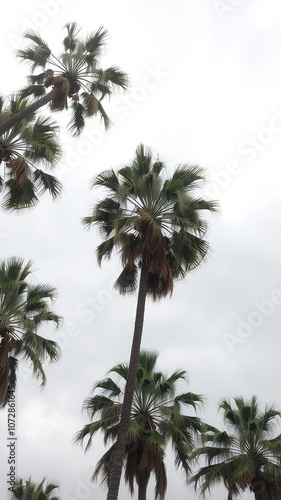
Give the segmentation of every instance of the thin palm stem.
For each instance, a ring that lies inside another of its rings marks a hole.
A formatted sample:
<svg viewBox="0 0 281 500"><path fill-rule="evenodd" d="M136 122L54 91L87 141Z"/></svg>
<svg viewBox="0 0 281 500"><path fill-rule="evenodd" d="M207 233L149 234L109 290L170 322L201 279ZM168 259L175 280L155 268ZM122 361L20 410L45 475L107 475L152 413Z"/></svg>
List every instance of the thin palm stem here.
<svg viewBox="0 0 281 500"><path fill-rule="evenodd" d="M2 123L0 123L0 137L11 128L18 123L23 120L27 117L30 116L43 106L47 104L59 96L60 96L61 92L58 87L53 87L51 91L31 104L27 106L21 111L12 116L6 120Z"/></svg>
<svg viewBox="0 0 281 500"><path fill-rule="evenodd" d="M134 333L128 371L128 375L123 402L116 446L112 467L110 472L108 489L107 500L117 500L118 496L126 444L127 436L127 432L130 420L136 377L138 365L143 326L147 289L148 269L144 258L142 264L138 298L136 315Z"/></svg>

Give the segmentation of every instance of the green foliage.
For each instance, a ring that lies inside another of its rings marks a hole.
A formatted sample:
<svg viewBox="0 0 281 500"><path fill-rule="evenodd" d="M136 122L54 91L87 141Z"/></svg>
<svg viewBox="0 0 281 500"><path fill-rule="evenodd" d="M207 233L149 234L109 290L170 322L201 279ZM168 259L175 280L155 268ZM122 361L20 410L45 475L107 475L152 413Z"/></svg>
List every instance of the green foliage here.
<svg viewBox="0 0 281 500"><path fill-rule="evenodd" d="M100 115L106 130L110 125L110 121L102 104L105 97L109 97L118 89L126 89L128 85L128 76L116 66L111 66L105 69L100 68L100 58L105 48L108 37L108 33L103 27L99 27L95 32L90 34L83 40L80 35L80 31L75 23L68 23L65 27L67 33L63 40L63 47L64 51L59 57L55 56L45 41L41 38L39 34L32 31L25 33L24 37L29 41L30 45L27 49L18 51L18 57L31 65L32 74L28 76L29 85L21 91L21 97L33 96L37 98L45 95L47 87L52 86L59 88L58 96L51 102L51 109L56 110L67 109L70 103L72 110L69 125L70 131L75 135L79 135L85 126L85 117Z"/></svg>
<svg viewBox="0 0 281 500"><path fill-rule="evenodd" d="M53 482L47 483L45 478L39 483L35 483L30 477L28 480L18 479L11 493L10 499L13 500L60 500L55 491L59 488L58 482Z"/></svg>
<svg viewBox="0 0 281 500"><path fill-rule="evenodd" d="M189 455L194 447L194 437L201 429L202 424L198 417L183 414L184 407L191 407L195 409L203 400L202 396L188 392L176 395L177 383L181 381L187 382L186 372L182 370L177 370L169 376L156 370L156 365L158 354L154 352L141 351L139 361L130 422L128 431L124 465L125 479L133 494L135 482L148 481L151 475L154 474L156 483L155 492L155 498L164 498L167 482L164 460L166 447L169 441L174 449L176 467L182 467L186 475L190 474ZM87 437L85 452L93 445L93 439L97 431L103 431L105 444L113 442L111 446L99 461L93 475L94 480L100 476L103 481L108 482L110 468L115 447L122 406L125 385L128 375L128 364L119 364L112 368L109 373L118 377L115 381L110 376L98 382L93 389L94 395L87 398L82 406L92 421L76 434L74 442L82 444Z"/></svg>
<svg viewBox="0 0 281 500"><path fill-rule="evenodd" d="M234 406L230 401L223 399L219 406L223 413L225 423L233 434L210 427L206 429L201 438L201 444L194 453L194 457L205 456L207 464L196 473L191 480L196 487L200 484L200 491L203 495L218 483L223 483L228 489L232 498L248 488L258 494L258 488L263 491L264 496L255 496L260 499L268 500L277 498L276 493L280 494L281 474L281 434L271 437L275 429L273 424L281 418L281 411L272 406L265 407L263 412L259 411L257 399L254 395L250 401L246 401L241 397L234 398Z"/></svg>
<svg viewBox="0 0 281 500"><path fill-rule="evenodd" d="M16 385L16 372L18 364L18 358L28 360L32 368L34 377L41 381L41 385L45 385L46 378L42 363L47 359L51 362L57 361L60 356L60 348L56 342L44 338L37 333L42 325L51 323L58 327L62 319L50 309L50 304L56 299L56 289L46 284L40 284L34 285L29 283L33 269L31 261L25 263L23 259L14 257L0 262L0 390L0 407L5 407L7 403L9 385Z"/></svg>
<svg viewBox="0 0 281 500"><path fill-rule="evenodd" d="M148 292L155 299L172 293L174 280L185 276L187 272L197 267L207 255L209 246L204 238L208 225L201 215L201 211L214 212L218 210L218 202L205 200L195 194L204 180L204 171L198 166L179 165L169 179L164 176L165 164L158 159L154 161L151 149L141 145L137 148L134 160L117 171L107 170L99 174L93 181L93 186L105 188L109 195L95 205L90 216L84 217L83 222L85 226L98 225L103 241L97 248L96 253L99 264L106 258L110 258L115 249L120 253L123 269L114 286L122 293L130 292L136 290L139 264L143 259L149 269L148 284Z"/></svg>
<svg viewBox="0 0 281 500"><path fill-rule="evenodd" d="M2 205L5 210L14 210L31 207L38 203L39 199L38 197L47 191L54 199L60 195L62 187L60 182L53 176L42 170L44 167L53 168L59 160L61 155L61 151L58 139L58 128L50 118L42 117L36 117L32 115L15 125L7 132L0 137L0 167L4 173L0 177L0 188L4 194ZM20 111L24 110L28 105L28 100L12 97L6 106L3 105L0 114L0 121L13 115Z"/></svg>

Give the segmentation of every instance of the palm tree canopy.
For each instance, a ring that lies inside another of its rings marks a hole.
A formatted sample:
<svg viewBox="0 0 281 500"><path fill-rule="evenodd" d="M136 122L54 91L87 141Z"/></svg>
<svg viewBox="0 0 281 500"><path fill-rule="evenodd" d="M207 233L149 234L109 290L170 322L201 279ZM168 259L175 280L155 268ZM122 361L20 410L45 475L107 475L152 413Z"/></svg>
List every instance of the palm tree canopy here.
<svg viewBox="0 0 281 500"><path fill-rule="evenodd" d="M39 328L46 323L51 323L58 327L61 322L61 318L51 310L50 305L56 297L56 289L46 284L31 284L32 265L31 261L25 263L23 259L14 257L0 262L0 407L7 405L9 385L16 385L16 371L18 363L18 357L28 360L31 364L35 378L41 380L41 385L45 385L46 378L42 363L47 359L51 362L57 361L60 356L60 349L57 343L38 335Z"/></svg>
<svg viewBox="0 0 281 500"><path fill-rule="evenodd" d="M0 137L0 167L3 173L0 172L0 190L4 191L5 195L3 203L3 207L8 210L25 208L33 206L38 202L38 196L48 191L54 199L60 194L62 186L58 180L53 176L45 172L44 167L53 168L57 163L61 156L61 152L58 137L58 128L50 118L40 116L36 118L33 114L24 119ZM12 96L7 104L0 96L0 122L8 118L25 109L28 105L28 100Z"/></svg>
<svg viewBox="0 0 281 500"><path fill-rule="evenodd" d="M138 263L144 259L149 271L147 291L155 299L172 293L174 279L183 278L187 272L197 267L207 254L209 246L204 237L207 230L207 222L201 217L201 211L214 212L218 211L218 203L214 201L206 201L194 192L199 189L204 179L204 172L202 168L184 164L177 167L169 179L164 176L165 165L162 161L153 158L152 149L139 144L133 161L116 172L112 169L101 173L93 180L93 186L104 187L109 195L94 206L91 215L83 218L83 224L87 227L97 223L104 241L97 247L97 259L100 264L104 258L110 258L114 249L119 251L123 266L123 270L116 282L116 288L122 293L135 291L137 284Z"/></svg>
<svg viewBox="0 0 281 500"><path fill-rule="evenodd" d="M201 420L195 416L189 416L183 413L184 407L191 407L195 409L203 400L202 396L191 392L176 394L177 383L181 381L187 382L187 375L185 371L178 369L168 376L157 370L156 364L159 353L141 350L140 354L130 422L127 438L124 467L125 471L125 480L133 493L135 480L138 485L142 479L148 481L151 474L155 475L156 484L155 489L155 498L164 498L167 482L164 460L166 446L170 441L174 451L176 467L182 466L186 476L190 473L189 455L193 448L193 438L201 428ZM99 394L86 398L83 407L92 421L76 434L75 441L81 443L87 438L85 452L90 448L94 436L100 429L104 434L104 443L113 442L113 444L99 461L92 478L100 477L107 483L118 431L125 385L128 374L128 365L123 363L112 368L109 372L117 377L116 381L109 376L94 385L93 394L99 389Z"/></svg>
<svg viewBox="0 0 281 500"><path fill-rule="evenodd" d="M200 469L191 480L196 486L201 482L200 490L203 495L218 482L223 482L234 496L248 488L255 492L255 484L265 483L267 492L277 490L281 480L281 434L273 437L276 422L281 418L281 412L274 405L266 406L263 412L259 410L257 398L253 396L248 402L239 396L234 399L234 405L224 398L218 407L223 411L225 424L233 432L222 431L211 427L202 435L201 444L195 452L194 457L205 456L208 465Z"/></svg>
<svg viewBox="0 0 281 500"><path fill-rule="evenodd" d="M28 480L18 479L11 493L11 500L61 500L58 496L56 491L59 487L58 482L46 482L46 477L39 483L34 482L30 477Z"/></svg>
<svg viewBox="0 0 281 500"><path fill-rule="evenodd" d="M54 55L49 47L39 34L29 30L24 36L31 44L27 49L18 51L18 55L21 59L30 63L32 73L29 77L29 85L21 93L22 97L32 96L39 98L45 95L46 89L51 86L59 91L51 103L51 109L56 110L66 109L71 102L72 113L69 126L72 133L79 134L85 125L85 118L96 115L100 116L106 129L110 126L110 121L102 104L104 98L109 98L117 88L127 89L128 83L128 76L115 65L102 69L100 65L100 59L108 39L108 32L101 26L95 32L90 34L83 40L80 35L80 30L76 23L69 23L65 25L66 35L63 41L63 52L58 58Z"/></svg>

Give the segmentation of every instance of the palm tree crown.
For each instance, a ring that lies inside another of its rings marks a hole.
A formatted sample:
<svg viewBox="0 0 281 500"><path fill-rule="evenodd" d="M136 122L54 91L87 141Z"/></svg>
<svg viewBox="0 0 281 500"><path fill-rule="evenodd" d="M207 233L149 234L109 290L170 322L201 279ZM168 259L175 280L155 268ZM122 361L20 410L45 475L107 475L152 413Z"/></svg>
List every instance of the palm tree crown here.
<svg viewBox="0 0 281 500"><path fill-rule="evenodd" d="M11 500L61 500L56 494L55 489L56 491L59 487L58 483L54 482L45 483L46 479L45 477L40 483L35 483L31 478L27 480L20 479L16 481L16 484L13 488L11 495Z"/></svg>
<svg viewBox="0 0 281 500"><path fill-rule="evenodd" d="M179 165L169 180L164 177L164 163L159 160L154 160L150 149L140 145L137 149L133 162L117 171L109 170L99 174L93 181L93 185L106 188L109 195L95 206L91 215L83 219L83 224L89 227L93 224L98 224L104 242L97 247L97 256L99 264L105 258L110 258L114 248L119 250L123 266L123 270L116 283L116 287L123 293L134 291L137 285L138 262L143 261L148 269L147 292L155 298L160 298L172 292L174 279L184 277L187 272L197 267L208 252L208 244L203 238L207 229L207 223L200 215L201 211L215 212L218 208L218 203L193 196L193 192L204 180L204 170L197 166Z"/></svg>
<svg viewBox="0 0 281 500"><path fill-rule="evenodd" d="M56 289L46 284L28 284L32 270L32 262L24 263L24 259L16 258L0 261L0 407L7 405L9 386L16 386L16 371L18 364L18 356L29 361L32 367L34 376L41 380L41 385L46 384L46 378L42 363L46 359L57 361L60 356L60 348L56 342L44 338L36 333L43 324L51 322L58 326L62 319L51 310L49 304L56 298Z"/></svg>
<svg viewBox="0 0 281 500"><path fill-rule="evenodd" d="M128 76L116 66L111 66L104 69L100 68L100 59L108 37L107 31L102 27L98 28L96 32L88 35L85 39L82 39L76 23L69 23L65 25L66 35L63 41L63 52L60 57L56 57L47 44L38 33L30 31L23 36L32 43L27 49L18 51L18 55L21 59L30 63L32 73L29 77L29 85L20 92L22 97L34 96L38 100L29 107L33 112L49 102L52 110L59 110L66 109L70 101L72 109L72 113L70 121L70 130L75 134L80 134L85 124L85 118L96 115L100 116L106 129L111 123L102 103L105 97L110 97L115 90L119 88L126 89L128 85ZM10 126L12 122L0 124L0 136ZM46 94L47 87L52 87L52 91Z"/></svg>
<svg viewBox="0 0 281 500"><path fill-rule="evenodd" d="M50 118L38 117L36 119L34 115L30 115L11 128L4 134L0 137L0 167L4 173L0 177L0 191L2 188L5 194L3 205L4 209L17 209L29 207L35 205L38 201L38 196L46 191L50 193L54 199L61 193L61 184L56 178L42 170L43 166L52 167L58 162L61 152L57 134L58 128ZM0 96L0 121L12 116L18 112L25 109L28 104L27 100L16 97L12 97L6 106L4 101Z"/></svg>
<svg viewBox="0 0 281 500"><path fill-rule="evenodd" d="M256 499L263 500L271 500L280 498L281 464L281 433L273 438L274 422L280 419L281 411L272 406L266 406L263 412L259 411L257 399L254 395L249 402L240 397L234 398L234 406L224 398L219 407L224 413L224 420L233 433L230 433L213 428L207 432L202 434L202 445L195 451L195 456L205 456L209 464L197 471L192 480L196 486L201 482L200 490L203 494L218 482L222 482L229 489L229 499L248 488L254 493Z"/></svg>
<svg viewBox="0 0 281 500"><path fill-rule="evenodd" d="M179 369L168 376L156 370L156 365L158 353L143 351L140 353L130 421L127 436L124 468L125 472L125 480L129 485L132 494L134 490L134 481L138 486L140 500L144 500L147 486L151 474L155 474L155 498L163 499L166 491L167 481L164 461L166 444L170 441L174 450L176 467L182 466L187 477L190 471L188 458L190 452L193 448L193 437L201 428L200 418L193 416L188 416L182 413L184 406L196 408L198 404L202 402L202 396L188 392L176 395L176 388L179 381L187 381L186 372ZM91 423L85 425L83 429L76 434L75 441L82 443L84 439L88 438L85 451L92 445L92 440L97 431L101 430L104 434L105 444L113 440L113 444L98 462L93 477L97 478L100 474L104 481L108 482L113 455L115 449L124 393L124 388L120 381L126 382L128 374L128 364L119 364L109 371L120 379L115 381L110 377L100 381L95 385L93 391L100 389L100 393L86 399L83 406L91 419Z"/></svg>

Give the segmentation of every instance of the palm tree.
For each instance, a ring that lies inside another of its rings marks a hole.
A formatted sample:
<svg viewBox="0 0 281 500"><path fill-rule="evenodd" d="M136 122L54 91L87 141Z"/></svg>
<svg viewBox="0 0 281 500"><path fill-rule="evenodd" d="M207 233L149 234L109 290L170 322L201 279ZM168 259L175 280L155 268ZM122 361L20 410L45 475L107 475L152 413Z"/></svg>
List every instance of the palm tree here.
<svg viewBox="0 0 281 500"><path fill-rule="evenodd" d="M222 482L227 488L229 492L228 499L232 498L248 488L253 492L256 500L275 500L280 499L281 470L281 433L273 438L274 424L281 416L281 411L276 409L273 405L265 407L265 410L261 412L258 407L257 397L253 396L248 402L241 397L234 398L234 406L224 398L218 407L224 412L224 421L233 432L221 431L215 428L210 428L208 432L202 434L202 442L194 454L195 457L205 456L209 464L201 468L190 480L195 483L195 487L201 482L200 490L203 495L216 484Z"/></svg>
<svg viewBox="0 0 281 500"><path fill-rule="evenodd" d="M18 364L18 357L28 360L31 364L35 378L40 379L43 387L46 382L46 378L42 363L46 359L52 362L57 361L60 356L60 348L56 342L44 338L37 333L41 325L51 322L58 326L62 319L50 309L49 303L55 299L57 289L45 284L28 284L32 271L32 264L29 260L26 264L23 259L14 257L0 262L0 408L5 408L9 398L9 387L16 385L16 372Z"/></svg>
<svg viewBox="0 0 281 500"><path fill-rule="evenodd" d="M125 459L124 467L125 471L125 480L128 484L132 495L134 491L134 481L138 486L138 500L146 500L146 491L151 474L155 475L155 498L164 499L167 481L164 459L166 445L171 441L175 456L175 463L176 467L182 466L187 477L190 470L188 459L189 454L193 448L193 436L202 429L199 417L189 416L182 413L184 406L196 408L197 404L202 402L202 396L188 392L176 395L176 386L179 381L187 381L187 376L185 371L178 369L168 376L156 370L156 364L159 353L148 351L141 351L140 353L130 421L126 442ZM100 393L86 399L83 406L92 421L75 435L75 442L83 443L84 439L88 438L85 451L90 448L94 436L100 429L104 434L105 444L113 440L112 445L99 461L94 471L93 478L100 476L108 484L120 419L125 386L128 376L128 364L119 364L111 369L109 373L119 376L116 382L110 376L98 382L94 387L93 392L100 388Z"/></svg>
<svg viewBox="0 0 281 500"><path fill-rule="evenodd" d="M127 434L130 419L142 334L146 298L147 294L159 299L172 293L174 280L185 276L187 272L197 267L207 254L208 245L204 238L208 223L199 215L202 210L213 212L219 207L216 202L206 201L198 196L194 196L193 192L204 180L203 170L197 166L179 165L169 179L164 178L164 163L158 159L154 161L151 149L140 145L132 162L116 171L110 169L100 174L93 180L93 186L100 186L107 190L108 196L94 207L90 216L84 218L82 223L89 228L93 223L99 226L103 241L96 249L98 262L110 257L115 249L119 250L123 269L116 283L116 287L122 294L135 291L137 287L137 280L140 262L140 276L135 325L130 358L128 374L114 459L111 470L107 500L117 500L125 450Z"/></svg>
<svg viewBox="0 0 281 500"><path fill-rule="evenodd" d="M84 127L86 117L100 115L106 129L110 126L110 121L102 104L103 99L110 96L117 88L127 89L128 79L127 75L116 66L111 66L105 69L100 68L100 57L104 49L109 34L103 27L99 27L96 32L88 35L84 41L80 36L80 31L75 23L69 23L65 25L66 35L63 41L64 51L60 57L55 56L47 44L38 33L30 31L23 35L32 43L27 49L18 51L18 55L21 59L30 63L32 74L28 77L29 85L21 91L21 96L25 98L32 95L36 100L31 104L4 121L0 125L0 136L16 124L46 104L50 103L52 111L66 109L70 101L72 109L72 114L70 122L70 130L78 135ZM46 94L46 89L52 87L51 91Z"/></svg>
<svg viewBox="0 0 281 500"><path fill-rule="evenodd" d="M58 128L50 118L39 117L35 118L34 114L29 116L10 128L0 139L0 163L3 173L0 177L0 188L6 193L3 203L3 207L8 210L13 209L19 209L34 206L38 201L38 196L47 191L55 198L61 193L61 184L55 177L42 170L45 165L50 168L56 164L60 157L61 153L57 133ZM27 100L12 96L7 105L0 96L0 121L26 109L27 105Z"/></svg>
<svg viewBox="0 0 281 500"><path fill-rule="evenodd" d="M36 483L30 479L26 480L21 479L17 480L15 485L11 493L11 500L60 500L55 491L59 488L58 483L54 482L47 483L45 477L40 483Z"/></svg>

